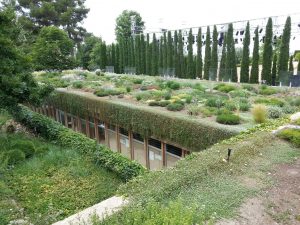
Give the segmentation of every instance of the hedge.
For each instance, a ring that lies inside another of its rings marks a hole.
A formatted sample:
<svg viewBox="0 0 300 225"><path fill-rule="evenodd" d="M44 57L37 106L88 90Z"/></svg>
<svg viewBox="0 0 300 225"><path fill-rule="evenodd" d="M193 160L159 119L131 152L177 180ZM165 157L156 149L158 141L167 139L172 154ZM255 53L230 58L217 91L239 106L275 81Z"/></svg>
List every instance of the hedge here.
<svg viewBox="0 0 300 225"><path fill-rule="evenodd" d="M124 180L128 180L137 175L143 174L146 170L143 166L136 162L131 160L124 157L120 154L112 151L103 145L98 145L96 141L91 139L80 133L74 131L65 127L61 124L43 115L36 113L32 111L28 108L24 106L20 106L19 110L12 112L15 120L21 123L27 127L33 130L39 134L43 137L55 143L67 148L71 148L86 154L90 154L95 163L109 170L114 172L120 176Z"/></svg>
<svg viewBox="0 0 300 225"><path fill-rule="evenodd" d="M226 139L239 133L240 129L230 127L201 119L195 119L190 117L155 109L151 107L138 105L133 104L110 99L101 99L89 93L77 92L72 92L61 89L56 91L56 94L52 96L48 100L48 104L57 108L82 117L97 115L98 118L103 121L109 123L116 124L124 128L138 133L145 137L153 137L171 143L175 143L190 151L200 151L211 145L220 141Z"/></svg>

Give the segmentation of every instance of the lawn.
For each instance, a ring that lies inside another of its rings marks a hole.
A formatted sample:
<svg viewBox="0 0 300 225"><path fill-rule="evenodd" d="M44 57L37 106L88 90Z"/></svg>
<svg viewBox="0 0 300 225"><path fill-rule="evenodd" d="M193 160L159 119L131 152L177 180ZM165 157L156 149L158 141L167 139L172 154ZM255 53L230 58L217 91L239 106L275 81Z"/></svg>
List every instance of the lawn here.
<svg viewBox="0 0 300 225"><path fill-rule="evenodd" d="M89 158L71 149L63 149L42 139L26 134L8 134L0 132L0 142L1 146L0 159L1 164L0 171L0 224L7 224L10 220L23 219L34 224L50 224L56 221L64 218L114 195L118 187L122 182L116 175L104 169L97 165ZM23 149L26 154L26 158L21 158L19 162L7 162L7 152L16 150L21 143L29 147ZM0 120L1 124L8 118L8 115L1 113ZM31 147L29 146L33 146L33 154L29 154Z"/></svg>

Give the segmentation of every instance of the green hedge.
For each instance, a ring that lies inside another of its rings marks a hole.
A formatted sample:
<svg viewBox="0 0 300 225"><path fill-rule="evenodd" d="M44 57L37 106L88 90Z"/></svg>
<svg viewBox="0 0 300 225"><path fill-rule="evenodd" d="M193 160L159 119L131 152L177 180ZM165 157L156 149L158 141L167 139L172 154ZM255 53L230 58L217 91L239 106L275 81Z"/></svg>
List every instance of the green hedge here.
<svg viewBox="0 0 300 225"><path fill-rule="evenodd" d="M101 99L89 93L71 92L63 90L58 90L55 95L48 99L48 104L55 106L55 107L83 117L91 115L92 117L96 113L101 120L108 123L117 124L124 128L138 133L146 137L152 136L161 140L167 141L171 143L177 143L188 150L195 151L200 151L213 144L237 134L241 131L234 128L229 128L223 125L208 121L196 119L168 112L155 109L151 107L138 105L110 100Z"/></svg>
<svg viewBox="0 0 300 225"><path fill-rule="evenodd" d="M75 132L72 130L65 127L61 124L47 117L32 111L26 107L22 106L21 105L20 109L12 113L15 119L29 128L36 131L38 133L43 137L60 145L64 147L71 148L75 150L79 151L83 153L90 154L97 164L109 170L114 172L120 176L123 180L128 180L135 176L139 175L145 172L145 168L138 163L130 160L124 157L118 153L113 152L109 149L102 145L98 145L95 140L93 140L80 133Z"/></svg>

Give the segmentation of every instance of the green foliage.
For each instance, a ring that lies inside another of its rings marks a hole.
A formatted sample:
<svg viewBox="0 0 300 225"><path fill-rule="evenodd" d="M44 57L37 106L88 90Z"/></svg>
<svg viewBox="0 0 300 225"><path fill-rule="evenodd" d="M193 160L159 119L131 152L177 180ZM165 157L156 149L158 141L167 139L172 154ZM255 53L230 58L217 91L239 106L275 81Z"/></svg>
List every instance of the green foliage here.
<svg viewBox="0 0 300 225"><path fill-rule="evenodd" d="M119 89L101 89L97 90L93 93L99 97L103 97L111 95L113 96L115 95L119 95L124 93L124 91Z"/></svg>
<svg viewBox="0 0 300 225"><path fill-rule="evenodd" d="M276 83L277 73L277 54L275 53L273 57L272 68L271 74L272 80L272 84L274 87Z"/></svg>
<svg viewBox="0 0 300 225"><path fill-rule="evenodd" d="M232 113L228 113L224 114L221 114L217 116L216 120L218 123L230 125L235 125L240 123L240 117L238 115L230 114Z"/></svg>
<svg viewBox="0 0 300 225"><path fill-rule="evenodd" d="M241 65L240 80L241 83L248 83L249 81L249 66L250 62L249 57L250 53L249 49L250 41L250 26L249 22L247 22L245 34L245 36L243 40L243 52Z"/></svg>
<svg viewBox="0 0 300 225"><path fill-rule="evenodd" d="M300 147L300 130L296 129L285 129L281 131L278 135L278 137L285 139L290 141L298 147Z"/></svg>
<svg viewBox="0 0 300 225"><path fill-rule="evenodd" d="M26 158L32 157L35 153L35 148L34 144L30 141L24 140L18 140L18 138L16 142L15 140L11 145L11 148L20 150L24 153Z"/></svg>
<svg viewBox="0 0 300 225"><path fill-rule="evenodd" d="M73 82L73 85L72 83L73 88L79 89L83 88L83 83L80 81L75 81L77 82Z"/></svg>
<svg viewBox="0 0 300 225"><path fill-rule="evenodd" d="M252 93L246 90L242 89L239 89L231 91L229 93L231 97L236 98L246 98L250 97Z"/></svg>
<svg viewBox="0 0 300 225"><path fill-rule="evenodd" d="M199 83L197 83L192 86L192 87L197 90L200 91L204 91L205 90L203 86Z"/></svg>
<svg viewBox="0 0 300 225"><path fill-rule="evenodd" d="M131 92L131 87L127 86L126 89L127 94L128 93Z"/></svg>
<svg viewBox="0 0 300 225"><path fill-rule="evenodd" d="M134 85L135 84L142 84L143 80L144 79L136 78L133 80Z"/></svg>
<svg viewBox="0 0 300 225"><path fill-rule="evenodd" d="M213 97L212 98L208 98L206 102L205 103L206 106L219 108L223 106L224 106L224 102L221 98Z"/></svg>
<svg viewBox="0 0 300 225"><path fill-rule="evenodd" d="M230 100L226 102L225 103L225 108L229 110L230 111L235 111L237 109L237 105L236 102L235 102L231 100Z"/></svg>
<svg viewBox="0 0 300 225"><path fill-rule="evenodd" d="M275 94L279 92L280 91L275 88L266 86L267 85L262 85L259 90L259 94L264 95L271 95Z"/></svg>
<svg viewBox="0 0 300 225"><path fill-rule="evenodd" d="M200 107L197 105L191 105L187 106L187 108L188 114L194 116L198 116L201 112L201 107Z"/></svg>
<svg viewBox="0 0 300 225"><path fill-rule="evenodd" d="M24 107L19 110L13 113L16 120L20 122L26 126L30 129L33 129L43 137L49 140L54 141L64 147L71 148L77 151L82 153L89 154L92 159L97 163L95 164L101 165L102 167L114 172L119 175L122 179L127 180L144 172L145 170L141 165L124 157L117 153L113 152L104 146L100 145L96 145L95 141L79 133L73 131L56 122L51 119L39 114L35 113Z"/></svg>
<svg viewBox="0 0 300 225"><path fill-rule="evenodd" d="M263 55L262 72L261 76L263 77L261 79L266 81L267 84L272 84L271 71L273 55L272 45L273 37L273 27L272 18L269 18L266 27L266 31L264 44Z"/></svg>
<svg viewBox="0 0 300 225"><path fill-rule="evenodd" d="M259 71L259 41L258 26L255 30L254 44L252 56L252 63L250 77L250 83L258 83Z"/></svg>
<svg viewBox="0 0 300 225"><path fill-rule="evenodd" d="M279 74L282 73L290 71L288 70L289 54L290 50L289 45L290 47L291 29L291 18L289 15L286 20L285 26L283 32L281 41L280 52L278 62L278 70ZM288 74L287 72L286 74Z"/></svg>
<svg viewBox="0 0 300 225"><path fill-rule="evenodd" d="M300 97L293 97L290 102L291 105L294 106L300 106Z"/></svg>
<svg viewBox="0 0 300 225"><path fill-rule="evenodd" d="M226 53L226 70L231 81L236 82L237 82L237 74L236 59L235 44L233 36L233 25L231 22L228 26L227 36Z"/></svg>
<svg viewBox="0 0 300 225"><path fill-rule="evenodd" d="M240 111L249 111L250 107L251 107L250 103L241 102L240 101L239 106Z"/></svg>
<svg viewBox="0 0 300 225"><path fill-rule="evenodd" d="M173 90L177 90L180 89L181 86L180 83L179 83L175 81L169 80L171 81L167 81L166 86L171 89Z"/></svg>
<svg viewBox="0 0 300 225"><path fill-rule="evenodd" d="M194 37L192 33L192 29L190 29L188 37L188 44L187 49L188 49L187 66L187 77L191 79L197 78L196 77L194 63L193 51Z"/></svg>
<svg viewBox="0 0 300 225"><path fill-rule="evenodd" d="M178 103L174 102L176 103L171 103L167 105L167 109L170 111L181 111L184 107L184 105L179 103Z"/></svg>
<svg viewBox="0 0 300 225"><path fill-rule="evenodd" d="M200 78L202 78L203 63L202 60L202 32L201 28L198 28L197 43L197 49L196 66L196 76Z"/></svg>
<svg viewBox="0 0 300 225"><path fill-rule="evenodd" d="M265 106L259 104L254 106L251 112L253 116L255 122L258 123L264 123L266 120L267 114L267 110Z"/></svg>
<svg viewBox="0 0 300 225"><path fill-rule="evenodd" d="M36 41L34 45L32 54L33 60L34 65L37 70L62 70L72 68L74 63L74 60L72 56L73 47L73 43L65 32L56 27L46 27L42 28Z"/></svg>
<svg viewBox="0 0 300 225"><path fill-rule="evenodd" d="M221 83L214 87L215 91L216 90L227 93L231 91L236 90L236 87L235 86L223 83Z"/></svg>
<svg viewBox="0 0 300 225"><path fill-rule="evenodd" d="M210 79L212 80L216 80L217 76L218 60L218 33L216 25L215 25L213 29L212 42L211 56L210 71L209 69L210 75Z"/></svg>
<svg viewBox="0 0 300 225"><path fill-rule="evenodd" d="M25 156L26 157L24 152L18 149L13 149L8 151L7 151L5 155L5 156L7 159L8 165L11 165L19 163L25 160Z"/></svg>
<svg viewBox="0 0 300 225"><path fill-rule="evenodd" d="M258 91L256 89L253 85L249 84L244 84L243 83L242 88L248 91L250 91L255 93Z"/></svg>
<svg viewBox="0 0 300 225"><path fill-rule="evenodd" d="M271 106L267 108L268 118L274 119L279 118L283 116L283 111L281 107L275 106Z"/></svg>
<svg viewBox="0 0 300 225"><path fill-rule="evenodd" d="M211 51L210 44L206 44L205 47L204 65L204 79L209 80L209 71L211 60ZM207 26L206 37L205 43L210 43L211 40L210 35L210 30L209 26Z"/></svg>
<svg viewBox="0 0 300 225"><path fill-rule="evenodd" d="M298 111L298 107L292 106L287 104L286 106L285 104L283 108L282 106L282 109L283 113L287 114L291 114L297 112Z"/></svg>
<svg viewBox="0 0 300 225"><path fill-rule="evenodd" d="M263 104L282 107L285 105L285 101L282 100L277 98L258 98L254 100L254 103L259 104Z"/></svg>
<svg viewBox="0 0 300 225"><path fill-rule="evenodd" d="M219 81L223 81L227 74L226 73L226 59L227 51L226 53L227 49L227 35L225 32L224 37L223 45L221 58L219 66Z"/></svg>

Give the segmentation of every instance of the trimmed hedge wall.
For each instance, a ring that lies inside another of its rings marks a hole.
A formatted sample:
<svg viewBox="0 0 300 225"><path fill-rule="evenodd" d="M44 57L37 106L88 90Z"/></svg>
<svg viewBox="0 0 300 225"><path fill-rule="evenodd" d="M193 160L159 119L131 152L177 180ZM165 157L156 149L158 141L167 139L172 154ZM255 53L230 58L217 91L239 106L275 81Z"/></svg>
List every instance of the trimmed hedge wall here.
<svg viewBox="0 0 300 225"><path fill-rule="evenodd" d="M154 137L171 143L175 143L191 151L200 151L213 144L237 134L241 131L240 130L208 121L201 121L174 113L152 109L146 106L142 106L118 101L101 99L89 93L77 92L72 92L61 89L56 91L55 95L48 99L48 104L73 114L78 115L83 117L91 115L93 117L95 112L98 118L108 123L117 124L124 128L138 133L146 137Z"/></svg>
<svg viewBox="0 0 300 225"><path fill-rule="evenodd" d="M24 106L20 106L20 110L12 112L15 119L29 128L36 131L38 133L43 137L60 145L67 148L71 148L86 154L90 154L92 158L96 163L105 168L116 173L124 180L128 180L137 175L143 174L146 170L143 166L136 162L128 159L122 156L121 154L113 152L109 149L103 145L98 145L95 140L93 140L80 133L75 132L72 130L65 127L61 124L43 115L34 112Z"/></svg>

